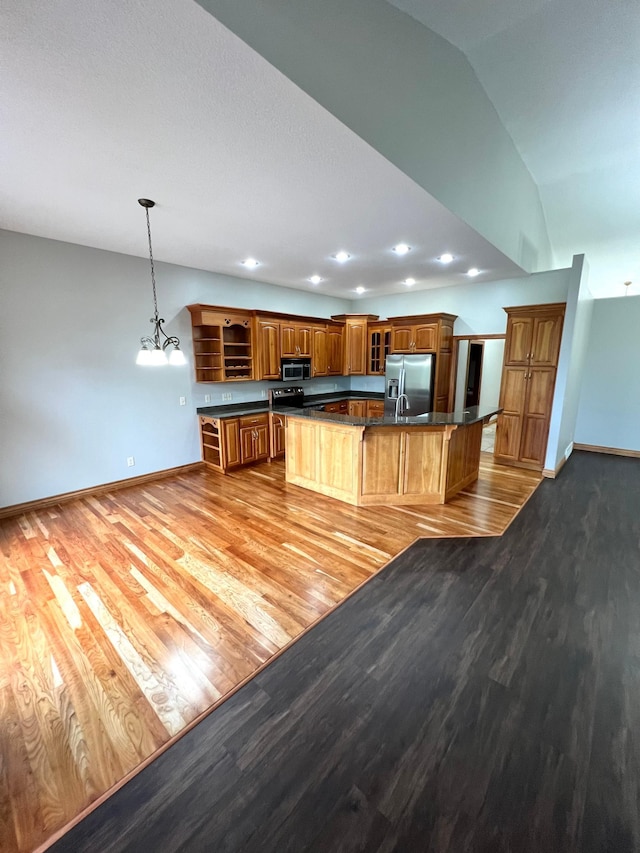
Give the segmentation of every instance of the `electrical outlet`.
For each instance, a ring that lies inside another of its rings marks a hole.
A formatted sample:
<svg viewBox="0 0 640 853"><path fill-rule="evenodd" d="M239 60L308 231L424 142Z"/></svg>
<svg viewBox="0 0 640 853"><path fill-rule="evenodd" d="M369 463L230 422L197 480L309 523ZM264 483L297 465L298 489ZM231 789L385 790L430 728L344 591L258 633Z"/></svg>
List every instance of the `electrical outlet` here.
<svg viewBox="0 0 640 853"><path fill-rule="evenodd" d="M211 403L211 395L209 394L205 394L204 397L204 402L207 404Z"/></svg>
<svg viewBox="0 0 640 853"><path fill-rule="evenodd" d="M261 392L261 395L262 399L266 399L267 395L267 391L263 389Z"/></svg>
<svg viewBox="0 0 640 853"><path fill-rule="evenodd" d="M184 396L180 396L179 399L179 405L181 406L185 406L186 404L186 397Z"/></svg>
<svg viewBox="0 0 640 853"><path fill-rule="evenodd" d="M129 456L126 461L128 467L132 467L135 466L135 459L133 456Z"/></svg>
<svg viewBox="0 0 640 853"><path fill-rule="evenodd" d="M337 383L334 383L333 390L336 391L337 391L338 387Z"/></svg>

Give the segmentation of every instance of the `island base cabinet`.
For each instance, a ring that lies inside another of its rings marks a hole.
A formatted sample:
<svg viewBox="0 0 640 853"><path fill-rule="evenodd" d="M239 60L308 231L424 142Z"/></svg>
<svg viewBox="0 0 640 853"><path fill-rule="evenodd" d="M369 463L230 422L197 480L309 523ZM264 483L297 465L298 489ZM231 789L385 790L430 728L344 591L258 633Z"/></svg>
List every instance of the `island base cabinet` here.
<svg viewBox="0 0 640 853"><path fill-rule="evenodd" d="M359 478L361 467L361 439L364 428L331 424L328 431L320 430L318 422L298 420L289 416L287 424L286 469L287 482L309 488L311 483L315 484L314 490L349 503L358 503L356 497L359 491Z"/></svg>
<svg viewBox="0 0 640 853"><path fill-rule="evenodd" d="M450 425L417 427L344 425L329 421L316 421L289 416L287 426L286 478L289 482L356 505L442 504L478 477L483 422L461 426Z"/></svg>
<svg viewBox="0 0 640 853"><path fill-rule="evenodd" d="M409 431L404 434L404 449L402 495L415 497L436 495L439 497L442 490L443 480L443 456L445 441L448 437L445 431L431 431Z"/></svg>

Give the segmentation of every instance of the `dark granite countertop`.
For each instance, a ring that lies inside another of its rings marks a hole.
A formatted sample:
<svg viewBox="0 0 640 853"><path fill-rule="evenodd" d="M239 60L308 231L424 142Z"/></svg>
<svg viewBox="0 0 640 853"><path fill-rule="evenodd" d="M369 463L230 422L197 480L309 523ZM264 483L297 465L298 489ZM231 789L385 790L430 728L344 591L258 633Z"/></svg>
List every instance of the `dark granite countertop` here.
<svg viewBox="0 0 640 853"><path fill-rule="evenodd" d="M220 406L209 406L197 408L197 414L210 417L227 418L264 413L270 411L267 399ZM372 392L354 391L336 391L323 394L310 395L304 399L304 409L344 400L384 400L384 394ZM274 411L285 414L284 408L280 407ZM302 411L298 409L294 411Z"/></svg>
<svg viewBox="0 0 640 853"><path fill-rule="evenodd" d="M501 411L498 405L492 406L474 407L449 413L433 412L411 417L399 416L386 416L381 418L361 417L332 413L310 409L288 408L279 409L280 413L307 419L327 421L334 423L356 426L401 426L452 425L459 426L472 424L490 417Z"/></svg>

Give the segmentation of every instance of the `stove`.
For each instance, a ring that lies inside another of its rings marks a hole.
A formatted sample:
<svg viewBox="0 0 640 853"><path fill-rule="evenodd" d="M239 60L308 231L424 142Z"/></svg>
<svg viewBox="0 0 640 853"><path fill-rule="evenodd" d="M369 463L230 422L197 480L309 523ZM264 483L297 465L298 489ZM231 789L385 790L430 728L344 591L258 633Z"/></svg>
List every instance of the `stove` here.
<svg viewBox="0 0 640 853"><path fill-rule="evenodd" d="M302 408L304 399L304 391L302 387L296 386L291 387L278 387L269 389L269 407L273 409L285 407L295 407Z"/></svg>

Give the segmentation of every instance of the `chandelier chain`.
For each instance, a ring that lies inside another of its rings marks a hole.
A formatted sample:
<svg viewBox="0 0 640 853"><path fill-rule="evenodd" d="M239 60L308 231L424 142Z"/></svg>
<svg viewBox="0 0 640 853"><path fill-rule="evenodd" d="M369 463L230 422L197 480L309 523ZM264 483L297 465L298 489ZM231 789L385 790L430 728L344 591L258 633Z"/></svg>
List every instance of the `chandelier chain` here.
<svg viewBox="0 0 640 853"><path fill-rule="evenodd" d="M157 323L158 317L157 297L156 288L154 263L152 248L152 244L150 224L149 209L147 206L145 209L147 227L151 273L154 307L154 318Z"/></svg>

